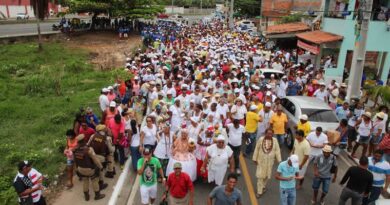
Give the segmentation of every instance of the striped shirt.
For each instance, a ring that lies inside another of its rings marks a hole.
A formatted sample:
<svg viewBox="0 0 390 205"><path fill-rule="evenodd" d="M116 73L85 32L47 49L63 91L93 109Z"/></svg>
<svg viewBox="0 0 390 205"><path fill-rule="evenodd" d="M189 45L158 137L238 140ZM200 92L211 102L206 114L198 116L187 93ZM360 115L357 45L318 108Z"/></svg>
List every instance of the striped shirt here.
<svg viewBox="0 0 390 205"><path fill-rule="evenodd" d="M386 179L386 175L390 175L390 164L386 161L382 159L381 161L374 163L374 161L373 157L369 157L369 168L368 166L369 171L371 171L373 175L373 186L378 187L383 187L384 184Z"/></svg>
<svg viewBox="0 0 390 205"><path fill-rule="evenodd" d="M35 169L33 168L31 168L30 173L29 171L28 176L31 180L33 184L33 188L39 186L39 180L42 176L42 174ZM42 194L42 190L37 190L31 194L34 203L38 202L40 199Z"/></svg>

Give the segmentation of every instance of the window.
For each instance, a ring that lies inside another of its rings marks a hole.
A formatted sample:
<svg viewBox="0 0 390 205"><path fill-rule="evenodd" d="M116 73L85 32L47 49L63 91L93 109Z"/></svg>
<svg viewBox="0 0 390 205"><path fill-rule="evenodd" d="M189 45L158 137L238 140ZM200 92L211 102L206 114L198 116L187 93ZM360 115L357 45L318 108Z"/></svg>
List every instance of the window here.
<svg viewBox="0 0 390 205"><path fill-rule="evenodd" d="M281 103L284 108L294 116L295 116L295 112L296 110L295 106L292 102L285 98L281 100Z"/></svg>
<svg viewBox="0 0 390 205"><path fill-rule="evenodd" d="M309 118L308 121L316 122L333 123L338 123L338 120L335 114L332 110L327 110L309 109L302 109L302 114L306 114L308 117Z"/></svg>

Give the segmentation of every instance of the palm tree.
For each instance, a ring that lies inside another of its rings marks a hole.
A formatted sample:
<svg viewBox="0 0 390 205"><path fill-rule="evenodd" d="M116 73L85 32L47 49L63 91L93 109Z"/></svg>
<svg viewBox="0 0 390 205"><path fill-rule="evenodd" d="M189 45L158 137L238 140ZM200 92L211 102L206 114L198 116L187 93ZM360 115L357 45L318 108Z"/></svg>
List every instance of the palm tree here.
<svg viewBox="0 0 390 205"><path fill-rule="evenodd" d="M390 103L390 87L388 86L381 86L377 85L367 89L367 93L374 99L374 103L373 107L376 107L380 97L381 102L378 103L385 105L389 105Z"/></svg>
<svg viewBox="0 0 390 205"><path fill-rule="evenodd" d="M37 24L38 42L38 51L42 51L43 47L42 46L42 39L40 27L40 21L45 19L44 18L47 16L48 10L48 8L49 0L30 0L30 4L34 11L34 12L36 19Z"/></svg>

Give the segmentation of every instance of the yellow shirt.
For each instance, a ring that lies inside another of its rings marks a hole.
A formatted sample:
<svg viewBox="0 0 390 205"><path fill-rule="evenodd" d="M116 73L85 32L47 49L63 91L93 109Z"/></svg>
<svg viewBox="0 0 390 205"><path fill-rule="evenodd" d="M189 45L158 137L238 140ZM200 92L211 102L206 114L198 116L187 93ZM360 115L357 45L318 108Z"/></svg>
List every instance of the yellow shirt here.
<svg viewBox="0 0 390 205"><path fill-rule="evenodd" d="M260 101L258 104L254 104L256 103L254 102L251 103L257 106L256 113L257 113L263 109L263 105Z"/></svg>
<svg viewBox="0 0 390 205"><path fill-rule="evenodd" d="M274 113L271 118L270 120L270 124L274 125L272 127L275 135L276 134L285 134L285 123L287 123L288 122L286 114L282 113L281 113L280 117L277 113Z"/></svg>
<svg viewBox="0 0 390 205"><path fill-rule="evenodd" d="M251 133L257 132L256 131L258 126L258 122L261 120L259 115L257 113L250 111L251 112L247 112L246 117L246 124L245 129L246 127L246 132Z"/></svg>
<svg viewBox="0 0 390 205"><path fill-rule="evenodd" d="M293 154L295 154L297 155L299 159L299 163L301 164L305 155L309 155L310 154L310 150L311 148L309 142L305 139L303 139L303 141L299 143L296 139L294 142L294 150Z"/></svg>
<svg viewBox="0 0 390 205"><path fill-rule="evenodd" d="M311 126L309 122L307 122L303 124L302 124L300 120L297 125L297 130L303 130L304 132L304 137L306 137L311 131Z"/></svg>

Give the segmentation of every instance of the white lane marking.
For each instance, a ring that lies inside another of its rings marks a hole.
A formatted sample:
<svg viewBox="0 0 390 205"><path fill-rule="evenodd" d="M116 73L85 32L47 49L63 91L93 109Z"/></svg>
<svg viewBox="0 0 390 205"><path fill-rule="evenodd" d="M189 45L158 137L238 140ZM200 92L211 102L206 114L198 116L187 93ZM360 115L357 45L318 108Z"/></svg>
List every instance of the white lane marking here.
<svg viewBox="0 0 390 205"><path fill-rule="evenodd" d="M135 180L132 188L131 193L128 199L127 204L128 205L132 205L134 201L136 194L140 185L139 181L140 179L139 175L138 174L137 172L137 176Z"/></svg>
<svg viewBox="0 0 390 205"><path fill-rule="evenodd" d="M127 176L130 172L129 170L131 165L131 161L130 157L129 157L124 166L125 166L124 170L122 170L122 172L115 186L114 185L114 190L112 194L108 203L110 205L116 205L117 201L118 198L120 194L127 177Z"/></svg>

